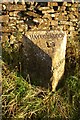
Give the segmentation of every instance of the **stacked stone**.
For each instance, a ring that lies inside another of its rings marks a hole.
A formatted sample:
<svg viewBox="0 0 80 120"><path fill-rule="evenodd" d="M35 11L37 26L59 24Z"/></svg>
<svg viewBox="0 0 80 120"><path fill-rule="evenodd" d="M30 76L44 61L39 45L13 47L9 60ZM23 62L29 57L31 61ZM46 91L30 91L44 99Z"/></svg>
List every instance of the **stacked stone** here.
<svg viewBox="0 0 80 120"><path fill-rule="evenodd" d="M26 31L29 30L41 30L60 29L67 32L68 36L70 37L78 35L78 29L79 23L78 19L79 15L78 2L73 3L69 2L38 2L40 3L34 2L26 2L24 5L20 3L16 4L11 3L7 3L3 2L5 3L0 4L0 10L2 6L2 11L0 11L0 21L2 25L2 29L1 27L0 31L5 34L3 34L3 38L12 39L12 35L13 36L15 40L15 35L14 35L18 30L18 33L25 34Z"/></svg>
<svg viewBox="0 0 80 120"><path fill-rule="evenodd" d="M6 40L10 45L15 44L17 44L14 46L18 45L19 40L20 41L21 41L23 32L24 32L24 29L26 29L26 24L24 23L24 19L19 16L18 14L22 9L23 11L26 10L26 6L24 5L17 5L6 3L4 4L3 2L2 7L2 15L0 17L0 21L2 24L2 29L0 30L3 34L2 35L2 41L4 44L2 45L6 46L4 45ZM18 41L17 40L18 38Z"/></svg>

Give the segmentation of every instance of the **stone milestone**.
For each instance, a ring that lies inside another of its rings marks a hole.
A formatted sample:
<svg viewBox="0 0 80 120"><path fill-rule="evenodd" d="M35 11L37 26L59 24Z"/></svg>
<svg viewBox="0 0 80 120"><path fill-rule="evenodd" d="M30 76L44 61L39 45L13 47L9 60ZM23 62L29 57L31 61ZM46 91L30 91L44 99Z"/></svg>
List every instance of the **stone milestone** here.
<svg viewBox="0 0 80 120"><path fill-rule="evenodd" d="M46 31L30 31L26 32L26 34L23 39L23 52L25 56L24 67L25 68L24 70L25 72L26 67L30 75L31 79L31 81L35 81L36 80L39 84L39 85L47 87L51 85L52 91L55 91L59 81L62 77L64 73L65 63L65 58L66 44L67 40L66 35L67 34L62 31L54 30L49 30L51 31L44 30Z"/></svg>

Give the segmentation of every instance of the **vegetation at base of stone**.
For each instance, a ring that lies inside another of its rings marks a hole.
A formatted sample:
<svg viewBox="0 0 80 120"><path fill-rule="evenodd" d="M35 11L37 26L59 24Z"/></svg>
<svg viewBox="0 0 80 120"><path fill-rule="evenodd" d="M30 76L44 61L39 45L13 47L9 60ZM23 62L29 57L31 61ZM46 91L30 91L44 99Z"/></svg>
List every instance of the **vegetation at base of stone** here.
<svg viewBox="0 0 80 120"><path fill-rule="evenodd" d="M79 113L80 108L79 104L80 98L80 82L76 76L71 76L67 78L66 77L66 81L64 87L60 89L54 93L52 93L48 90L44 90L39 87L37 87L33 86L26 81L23 77L18 75L17 72L11 71L9 70L7 65L4 62L3 64L3 72L2 70L3 78L3 90L2 101L3 107L2 105L3 120L8 119L12 120L17 119L17 120L20 118L25 120L29 119L32 120L39 120L37 119L44 120L49 119L62 120L66 119L73 120L79 120Z"/></svg>

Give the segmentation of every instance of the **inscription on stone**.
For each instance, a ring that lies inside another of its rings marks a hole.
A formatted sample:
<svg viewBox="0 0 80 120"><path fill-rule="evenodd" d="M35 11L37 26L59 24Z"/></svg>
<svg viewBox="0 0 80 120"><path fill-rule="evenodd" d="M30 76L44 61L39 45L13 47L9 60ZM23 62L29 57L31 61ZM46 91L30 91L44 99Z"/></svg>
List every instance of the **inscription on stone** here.
<svg viewBox="0 0 80 120"><path fill-rule="evenodd" d="M34 34L30 35L30 38L33 39L46 39L55 38L59 38L64 36L64 34L55 34L51 33L48 33L44 34Z"/></svg>

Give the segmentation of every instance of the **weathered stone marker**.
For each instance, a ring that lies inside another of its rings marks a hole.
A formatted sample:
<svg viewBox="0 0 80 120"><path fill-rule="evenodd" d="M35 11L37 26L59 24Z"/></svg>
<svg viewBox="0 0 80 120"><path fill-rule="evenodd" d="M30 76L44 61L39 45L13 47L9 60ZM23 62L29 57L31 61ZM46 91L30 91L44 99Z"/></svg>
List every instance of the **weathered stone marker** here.
<svg viewBox="0 0 80 120"><path fill-rule="evenodd" d="M52 91L55 91L56 89L56 87L59 81L63 75L64 71L65 63L65 58L66 42L67 40L66 35L67 34L62 31L54 30L55 31L52 30L48 31L30 31L26 32L26 35L23 40L23 52L25 57L24 66L24 70L26 70L27 69L30 75L32 81L37 81L34 83L38 83L38 85L41 85L47 87L50 83L52 87Z"/></svg>

